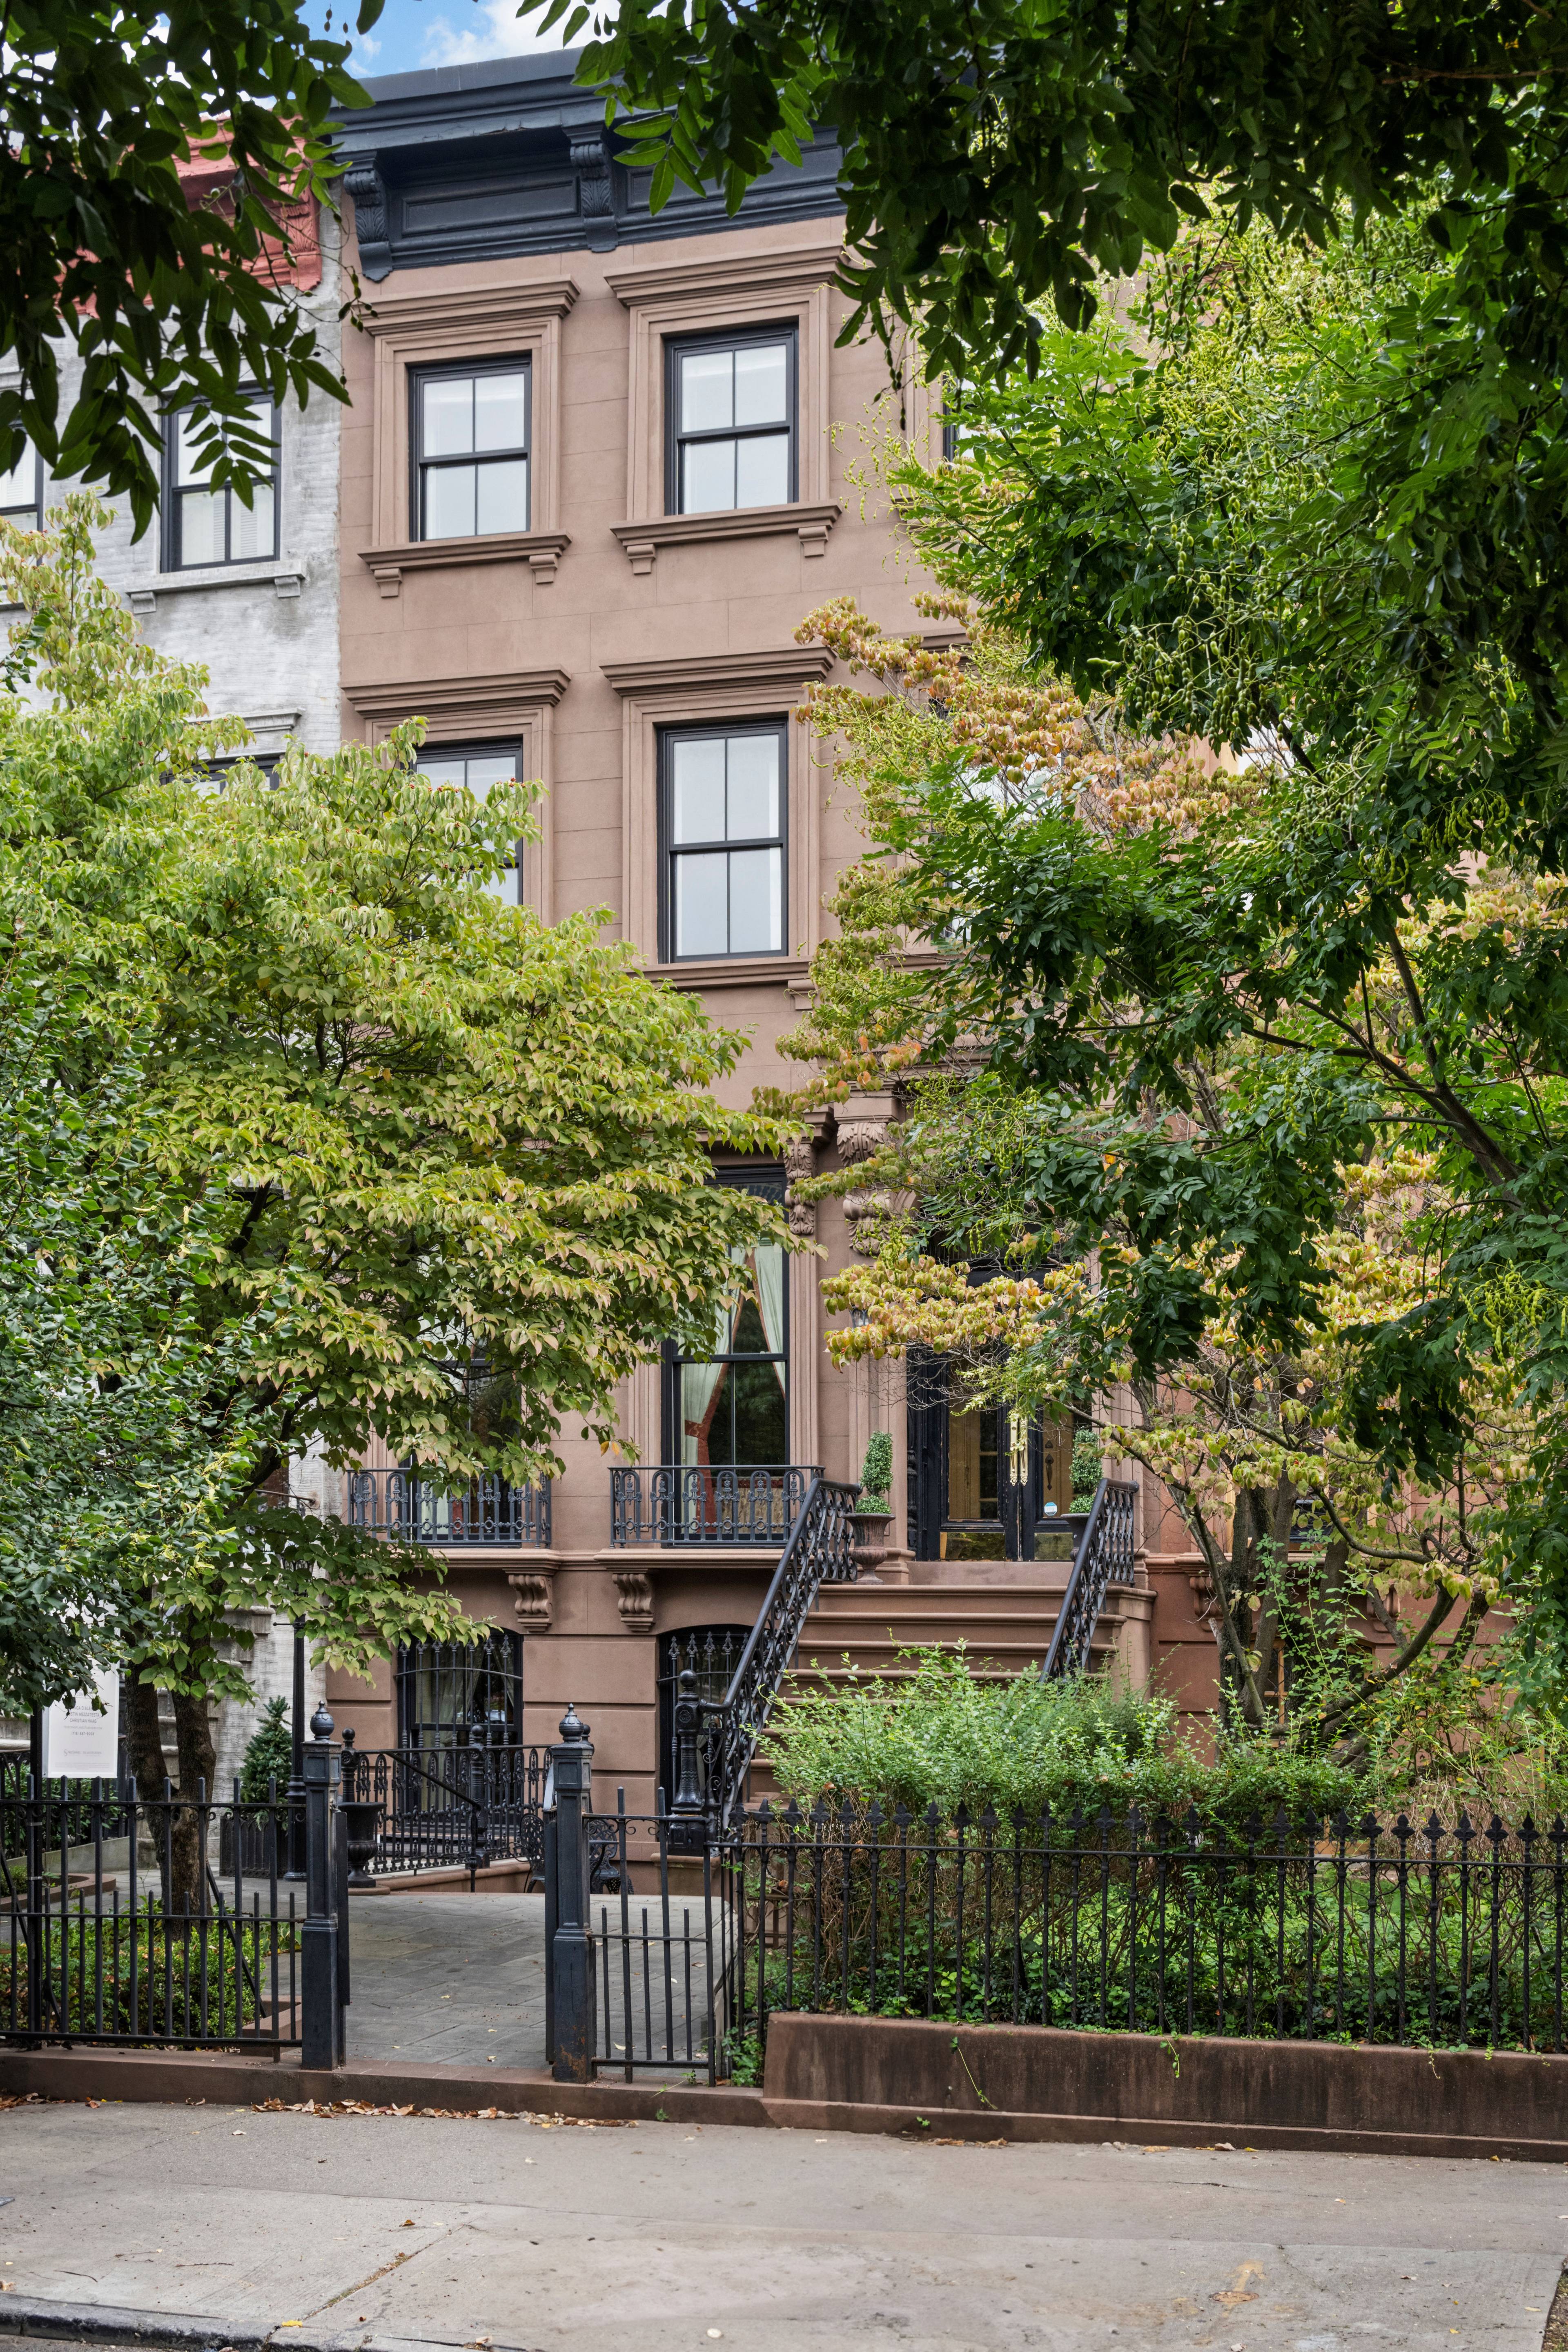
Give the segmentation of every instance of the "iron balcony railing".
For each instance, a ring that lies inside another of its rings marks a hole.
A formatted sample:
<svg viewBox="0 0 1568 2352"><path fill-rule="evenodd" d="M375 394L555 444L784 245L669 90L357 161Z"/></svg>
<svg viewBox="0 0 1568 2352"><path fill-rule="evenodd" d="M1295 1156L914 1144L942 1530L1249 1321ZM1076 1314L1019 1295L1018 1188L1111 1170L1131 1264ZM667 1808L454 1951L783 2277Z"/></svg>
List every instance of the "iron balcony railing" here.
<svg viewBox="0 0 1568 2352"><path fill-rule="evenodd" d="M644 1544L784 1546L798 1518L812 1483L823 1475L816 1465L664 1465L647 1469L616 1468L611 1473L611 1542L616 1547Z"/></svg>
<svg viewBox="0 0 1568 2352"><path fill-rule="evenodd" d="M479 1477L451 1492L425 1481L416 1469L361 1469L348 1474L347 1515L349 1525L433 1546L548 1547L552 1539L552 1486L517 1487L498 1477Z"/></svg>

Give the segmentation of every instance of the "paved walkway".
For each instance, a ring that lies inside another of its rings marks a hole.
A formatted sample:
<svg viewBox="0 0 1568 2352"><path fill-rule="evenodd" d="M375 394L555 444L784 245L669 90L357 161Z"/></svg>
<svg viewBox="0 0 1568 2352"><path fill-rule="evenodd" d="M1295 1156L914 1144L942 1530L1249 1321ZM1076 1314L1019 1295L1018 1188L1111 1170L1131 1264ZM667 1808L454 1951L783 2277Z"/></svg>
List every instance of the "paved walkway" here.
<svg viewBox="0 0 1568 2352"><path fill-rule="evenodd" d="M539 2068L544 2064L544 1903L540 1895L409 1892L350 1897L352 1998L347 2020L348 2051L353 2057L481 2062L490 2058L508 2067Z"/></svg>
<svg viewBox="0 0 1568 2352"><path fill-rule="evenodd" d="M308 2116L237 2108L58 2105L0 2111L0 2273L6 2285L0 2326L73 2338L96 2316L100 2341L178 2342L246 2351L407 2352L415 2345L580 2352L584 2345L679 2352L843 2352L850 2346L955 2352L1538 2352L1568 2244L1568 2172L1549 2166L1071 2145L949 2146L679 2124L563 2128L527 2122Z"/></svg>

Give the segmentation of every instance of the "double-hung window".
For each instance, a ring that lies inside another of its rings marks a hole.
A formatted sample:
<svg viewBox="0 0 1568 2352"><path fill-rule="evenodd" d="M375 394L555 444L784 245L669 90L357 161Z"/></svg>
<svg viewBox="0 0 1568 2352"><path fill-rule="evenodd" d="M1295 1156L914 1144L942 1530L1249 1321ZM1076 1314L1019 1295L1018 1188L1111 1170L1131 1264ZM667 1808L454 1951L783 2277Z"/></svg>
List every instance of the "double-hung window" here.
<svg viewBox="0 0 1568 2352"><path fill-rule="evenodd" d="M784 720L771 720L741 726L666 730L660 738L664 887L664 952L670 961L781 953L784 938L788 737Z"/></svg>
<svg viewBox="0 0 1568 2352"><path fill-rule="evenodd" d="M43 497L43 471L41 458L30 442L25 442L20 457L10 469L0 473L0 516L24 530L42 528Z"/></svg>
<svg viewBox="0 0 1568 2352"><path fill-rule="evenodd" d="M673 341L667 343L667 509L680 514L772 506L792 502L796 497L795 407L796 332L793 326L723 337Z"/></svg>
<svg viewBox="0 0 1568 2352"><path fill-rule="evenodd" d="M527 531L530 528L530 365L524 358L417 372L413 380L414 509L416 539L438 540Z"/></svg>
<svg viewBox="0 0 1568 2352"><path fill-rule="evenodd" d="M165 441L165 565L170 570L272 560L278 552L280 454L277 411L271 398L258 394L247 405L253 429L271 445L271 471L257 481L247 507L232 486L215 487L212 481L211 420L192 410L180 411L168 419Z"/></svg>
<svg viewBox="0 0 1568 2352"><path fill-rule="evenodd" d="M441 746L422 751L417 762L417 772L437 785L466 788L482 803L495 785L514 783L521 779L521 746L490 744L468 747ZM520 904L521 844L513 844L510 864L500 872L486 878L486 890L510 906Z"/></svg>

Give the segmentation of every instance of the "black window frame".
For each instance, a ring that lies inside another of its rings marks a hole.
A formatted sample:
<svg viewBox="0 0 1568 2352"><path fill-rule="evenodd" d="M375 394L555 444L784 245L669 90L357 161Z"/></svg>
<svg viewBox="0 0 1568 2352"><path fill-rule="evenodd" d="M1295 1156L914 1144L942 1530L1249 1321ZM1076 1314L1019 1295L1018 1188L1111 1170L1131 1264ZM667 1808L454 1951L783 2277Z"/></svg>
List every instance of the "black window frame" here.
<svg viewBox="0 0 1568 2352"><path fill-rule="evenodd" d="M492 1628L463 1643L423 1643L398 1647L394 1661L395 1727L397 1748L438 1754L468 1747L517 1747L523 1741L523 1638L514 1629ZM493 1699L498 1690L505 1696L501 1713L510 1737L497 1739L494 1707L474 1713L475 1698ZM455 1698L465 1693L468 1703L463 1711L443 1716L440 1700L444 1685ZM437 1712L428 1719L419 1704L434 1681Z"/></svg>
<svg viewBox="0 0 1568 2352"><path fill-rule="evenodd" d="M789 933L789 887L790 739L788 717L768 713L756 719L664 725L658 730L658 928L660 961L668 963L697 963L778 958L787 954ZM679 740L724 740L769 732L775 734L780 745L779 831L776 835L675 845L673 837L673 748ZM780 851L780 943L776 949L726 949L723 952L677 953L675 864L683 856L774 847Z"/></svg>
<svg viewBox="0 0 1568 2352"><path fill-rule="evenodd" d="M527 467L527 499L524 531L533 528L535 472L532 453L534 411L532 352L528 351L508 355L453 361L412 368L408 371L410 495L410 541L424 543L435 535L426 532L425 516L425 478L426 470L522 459ZM423 413L422 388L435 381L477 380L484 376L521 373L525 376L524 442L521 446L426 458L421 455ZM461 540L504 537L511 534L479 531L460 535Z"/></svg>
<svg viewBox="0 0 1568 2352"><path fill-rule="evenodd" d="M746 329L665 338L664 411L665 415L665 511L668 516L682 515L680 449L688 443L775 436L778 425L716 428L685 435L679 429L679 363L682 357L710 352L730 352L784 341L787 344L785 412L788 466L786 505L799 502L798 373L799 322L787 320ZM717 515L753 510L738 507L694 509L695 513Z"/></svg>
<svg viewBox="0 0 1568 2352"><path fill-rule="evenodd" d="M513 782L525 782L523 771L525 746L522 737L510 734L489 738L427 740L419 746L415 763L416 773L426 773L423 761L499 757L509 754L513 760ZM501 903L522 906L523 856L524 842L521 835L514 843L516 897Z"/></svg>
<svg viewBox="0 0 1568 2352"><path fill-rule="evenodd" d="M176 485L175 471L179 421L199 404L191 403L165 413L163 424L161 562L164 572L193 570L217 572L246 564L278 562L281 541L282 477L280 410L271 393L257 383L240 386L239 398L268 404L271 415L273 530L270 552L232 556L226 552L232 540L232 518L237 494L231 484L221 488L225 501L225 556L187 562L183 555L183 501L186 495L210 495L195 485L185 493Z"/></svg>
<svg viewBox="0 0 1568 2352"><path fill-rule="evenodd" d="M793 1465L792 1370L791 1358L792 1331L790 1260L784 1253L782 1294L782 1348L766 1353L731 1351L711 1355L683 1354L676 1341L665 1342L662 1412L662 1460L672 1466L684 1465L680 1394L682 1367L689 1363L775 1363L783 1365L784 1460L777 1465L740 1464L739 1467L790 1468ZM784 1205L788 1179L782 1163L717 1167L713 1181ZM707 1466L718 1471L731 1466L728 1464L687 1465L696 1471Z"/></svg>
<svg viewBox="0 0 1568 2352"><path fill-rule="evenodd" d="M44 469L41 453L28 437L27 445L34 461L34 497L31 509L33 520L30 525L20 524L16 520L19 509L4 509L5 519L12 521L16 527L37 530L43 528L44 500Z"/></svg>

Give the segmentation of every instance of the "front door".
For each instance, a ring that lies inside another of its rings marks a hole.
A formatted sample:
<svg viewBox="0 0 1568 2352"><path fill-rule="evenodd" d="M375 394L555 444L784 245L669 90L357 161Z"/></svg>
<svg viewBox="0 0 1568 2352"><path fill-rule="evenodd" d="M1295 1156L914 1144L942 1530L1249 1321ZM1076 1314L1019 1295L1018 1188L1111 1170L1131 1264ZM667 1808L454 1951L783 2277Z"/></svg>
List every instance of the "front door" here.
<svg viewBox="0 0 1568 2352"><path fill-rule="evenodd" d="M1071 1421L1040 1414L1027 1420L1005 1406L960 1409L947 1401L938 1368L928 1366L924 1381L911 1383L910 1413L911 1516L916 1557L949 1560L1029 1560L1058 1556L1066 1529L1059 1538L1054 1524L1071 1507Z"/></svg>

